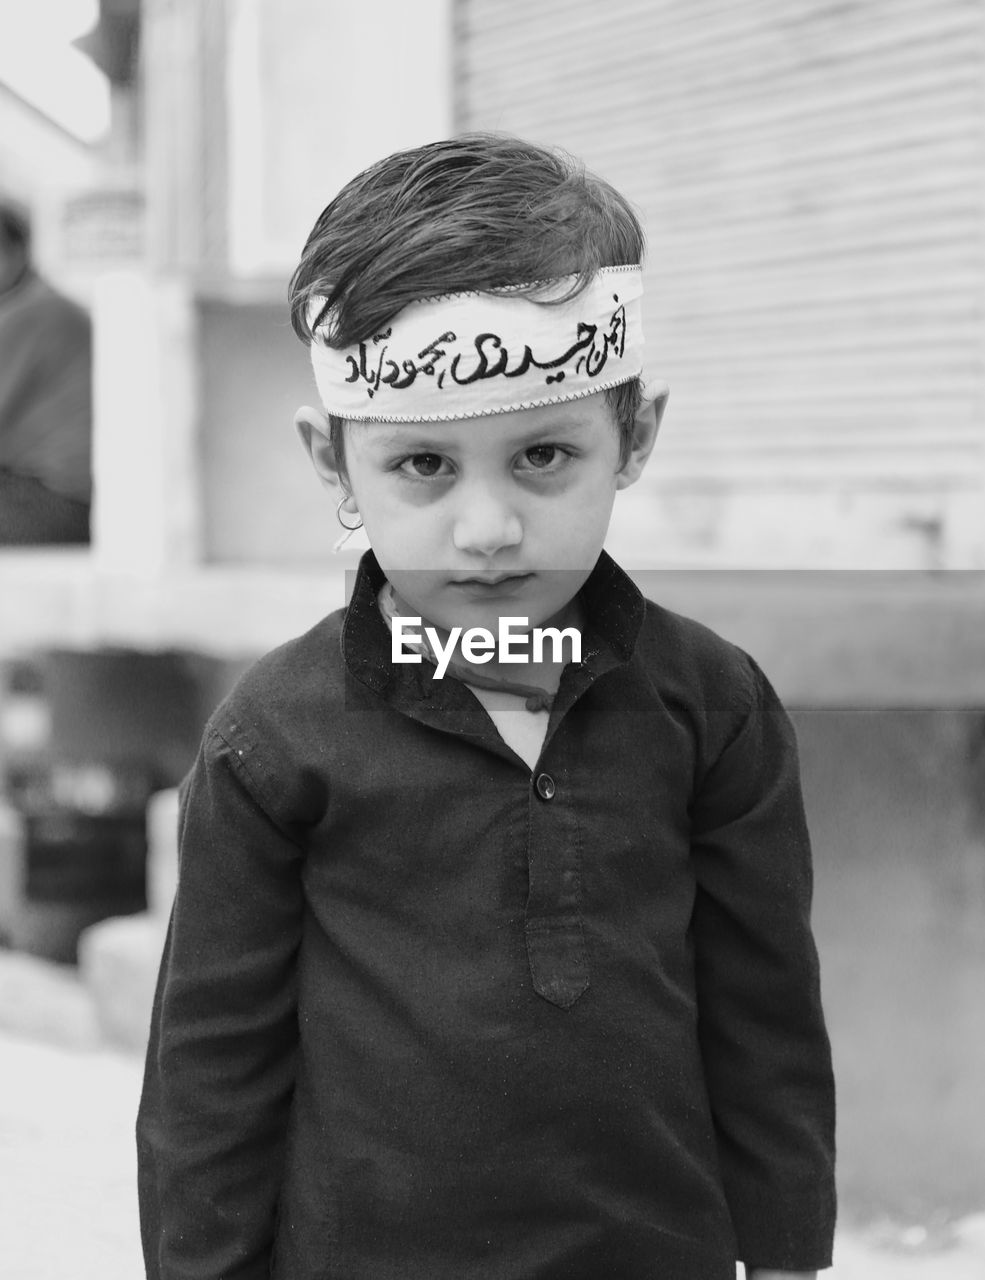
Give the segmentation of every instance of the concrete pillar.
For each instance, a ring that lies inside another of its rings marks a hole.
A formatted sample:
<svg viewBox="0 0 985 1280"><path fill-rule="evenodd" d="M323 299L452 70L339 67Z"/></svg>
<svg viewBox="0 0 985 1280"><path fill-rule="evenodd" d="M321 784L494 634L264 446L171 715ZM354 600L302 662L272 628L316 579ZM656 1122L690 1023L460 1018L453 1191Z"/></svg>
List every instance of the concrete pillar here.
<svg viewBox="0 0 985 1280"><path fill-rule="evenodd" d="M201 555L199 490L196 315L190 286L179 279L153 279L137 270L104 276L96 284L94 298L94 471L97 487L92 545L101 570L130 571L147 576L194 565Z"/></svg>

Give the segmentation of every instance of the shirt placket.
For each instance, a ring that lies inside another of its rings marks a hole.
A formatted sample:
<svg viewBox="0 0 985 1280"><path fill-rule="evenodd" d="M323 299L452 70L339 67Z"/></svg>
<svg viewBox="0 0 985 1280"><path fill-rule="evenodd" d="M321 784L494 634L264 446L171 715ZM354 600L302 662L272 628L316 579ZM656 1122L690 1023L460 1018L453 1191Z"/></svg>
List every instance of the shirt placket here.
<svg viewBox="0 0 985 1280"><path fill-rule="evenodd" d="M552 707L539 767L530 778L527 833L528 892L524 915L525 943L533 989L539 996L560 1009L570 1009L589 986L590 979L582 897L581 846L573 783L564 762L562 723L570 710L597 680L630 657L642 619L643 604L637 590L604 556L584 591L589 610L596 595L607 612L607 627L589 630L583 663L566 669ZM424 664L394 668L385 646L390 636L375 600L383 578L375 561L364 559L343 630L343 645L351 672L404 714L523 766L519 758L502 739L477 699L455 680L435 681ZM345 643L348 631L360 632L358 642ZM601 584L590 590L596 576Z"/></svg>
<svg viewBox="0 0 985 1280"><path fill-rule="evenodd" d="M524 923L526 947L533 987L539 996L562 1009L569 1009L589 986L589 968L582 916L581 853L579 834L570 795L566 795L564 785L553 773L539 772L532 777L530 786L527 860L529 884Z"/></svg>

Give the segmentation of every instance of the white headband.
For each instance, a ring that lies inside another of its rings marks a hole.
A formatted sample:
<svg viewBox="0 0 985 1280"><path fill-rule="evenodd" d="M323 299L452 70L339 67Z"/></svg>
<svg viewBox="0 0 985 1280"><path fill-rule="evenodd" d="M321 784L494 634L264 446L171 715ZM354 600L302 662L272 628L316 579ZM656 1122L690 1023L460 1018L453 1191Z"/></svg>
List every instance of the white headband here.
<svg viewBox="0 0 985 1280"><path fill-rule="evenodd" d="M372 421L438 421L482 416L575 399L630 381L642 372L643 344L641 317L642 277L640 266L603 267L583 290L567 301L550 302L570 289L573 275L546 282L531 294L506 289L492 293L454 293L409 304L393 320L386 330L367 341L339 350L328 347L316 329L310 350L315 379L326 412L346 419ZM314 297L309 304L308 322L324 321L325 297Z"/></svg>

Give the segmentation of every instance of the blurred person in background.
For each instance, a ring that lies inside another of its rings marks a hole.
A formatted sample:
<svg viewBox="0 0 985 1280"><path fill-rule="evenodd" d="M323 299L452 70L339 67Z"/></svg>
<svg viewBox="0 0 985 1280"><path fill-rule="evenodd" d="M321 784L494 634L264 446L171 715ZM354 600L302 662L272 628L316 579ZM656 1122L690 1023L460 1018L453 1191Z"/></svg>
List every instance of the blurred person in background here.
<svg viewBox="0 0 985 1280"><path fill-rule="evenodd" d="M43 281L31 265L30 224L22 209L0 197L0 545L63 544L88 543L91 493L91 324L84 310Z"/></svg>

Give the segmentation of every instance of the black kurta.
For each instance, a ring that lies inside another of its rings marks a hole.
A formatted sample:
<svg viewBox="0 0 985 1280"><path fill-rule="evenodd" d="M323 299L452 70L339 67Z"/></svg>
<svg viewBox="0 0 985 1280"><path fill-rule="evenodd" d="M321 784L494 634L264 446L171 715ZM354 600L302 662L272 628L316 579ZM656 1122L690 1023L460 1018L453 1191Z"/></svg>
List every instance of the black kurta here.
<svg viewBox="0 0 985 1280"><path fill-rule="evenodd" d="M834 1216L832 1079L809 916L811 871L792 728L768 683L750 658L697 624L644 601L627 577L604 555L583 592L589 623L582 663L566 669L534 772L506 745L469 689L429 667L392 664L389 634L374 601L380 570L367 554L349 607L260 661L214 715L183 796L180 882L156 1000L138 1132L141 1212L148 1276L155 1280L316 1280L733 1280L736 1261L802 1270L829 1265Z"/></svg>

